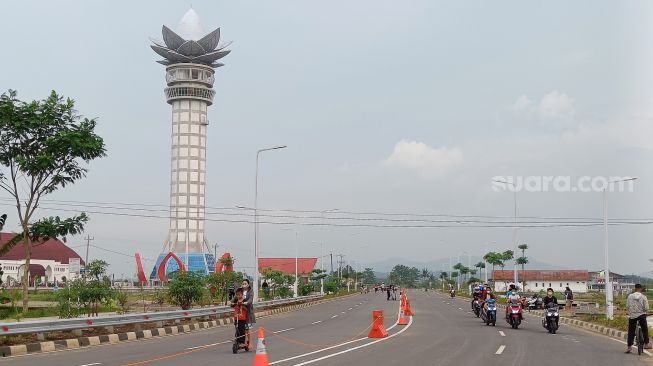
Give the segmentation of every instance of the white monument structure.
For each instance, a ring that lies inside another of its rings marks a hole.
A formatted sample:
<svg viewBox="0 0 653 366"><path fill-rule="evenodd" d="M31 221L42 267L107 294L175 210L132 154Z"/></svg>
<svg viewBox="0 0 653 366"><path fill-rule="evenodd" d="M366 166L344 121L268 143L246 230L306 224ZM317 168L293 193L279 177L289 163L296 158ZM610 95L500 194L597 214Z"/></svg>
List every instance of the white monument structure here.
<svg viewBox="0 0 653 366"><path fill-rule="evenodd" d="M196 12L191 7L182 18L176 32L165 26L162 27L163 42L152 39L151 48L164 59L157 62L166 66L166 83L165 94L167 103L172 105L171 158L170 222L168 238L154 268L151 277L155 277L161 263L169 252L174 253L181 261L186 269L204 273L213 272L215 265L215 259L208 246L204 231L206 185L205 181L208 116L208 107L212 105L215 92L212 88L214 83L214 69L224 65L216 61L227 55L230 51L225 49L229 44L219 45L220 31L219 27L206 35L203 30ZM166 274L180 269L177 262L171 261L165 270Z"/></svg>

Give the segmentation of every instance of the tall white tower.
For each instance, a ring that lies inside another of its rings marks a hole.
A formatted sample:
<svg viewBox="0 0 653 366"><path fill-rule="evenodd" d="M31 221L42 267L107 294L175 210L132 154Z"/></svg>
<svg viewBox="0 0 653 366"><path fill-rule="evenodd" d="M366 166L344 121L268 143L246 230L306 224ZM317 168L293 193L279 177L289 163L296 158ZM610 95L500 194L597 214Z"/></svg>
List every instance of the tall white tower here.
<svg viewBox="0 0 653 366"><path fill-rule="evenodd" d="M165 94L167 102L172 106L171 156L170 224L165 253L161 254L153 272L156 273L167 252L172 252L181 259L185 267L189 270L206 273L214 270L215 259L210 251L205 251L207 242L204 233L206 184L205 184L208 108L213 102L214 69L224 65L215 61L227 55L230 51L225 49L228 44L218 46L220 35L219 28L205 35L200 24L198 14L191 8L181 19L177 34L164 25L162 30L163 42L152 39L152 49L165 59L158 62L166 66L166 83ZM171 262L166 271L168 273L178 269L178 264Z"/></svg>

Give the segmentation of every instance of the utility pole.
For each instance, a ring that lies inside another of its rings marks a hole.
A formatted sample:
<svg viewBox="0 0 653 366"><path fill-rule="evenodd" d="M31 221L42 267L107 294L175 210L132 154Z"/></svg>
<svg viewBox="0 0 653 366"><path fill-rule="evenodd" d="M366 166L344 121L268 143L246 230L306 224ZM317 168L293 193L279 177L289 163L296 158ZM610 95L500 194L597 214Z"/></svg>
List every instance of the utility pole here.
<svg viewBox="0 0 653 366"><path fill-rule="evenodd" d="M343 260L344 255L342 254L338 254L337 257L339 257L338 266L338 275L339 279L341 279L342 271L342 264L344 263Z"/></svg>
<svg viewBox="0 0 653 366"><path fill-rule="evenodd" d="M330 253L330 268L331 268L330 272L332 275L334 271L333 262L333 253Z"/></svg>
<svg viewBox="0 0 653 366"><path fill-rule="evenodd" d="M86 248L85 263L85 268L88 264L88 259L89 251L90 241L94 240L94 238L87 234L87 236L85 239L87 242Z"/></svg>

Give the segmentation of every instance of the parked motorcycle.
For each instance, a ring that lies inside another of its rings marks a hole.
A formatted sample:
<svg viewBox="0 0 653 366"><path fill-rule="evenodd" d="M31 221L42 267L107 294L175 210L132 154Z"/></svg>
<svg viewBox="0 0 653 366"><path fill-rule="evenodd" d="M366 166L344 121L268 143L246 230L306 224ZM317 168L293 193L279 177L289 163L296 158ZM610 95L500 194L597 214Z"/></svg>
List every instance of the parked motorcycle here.
<svg viewBox="0 0 653 366"><path fill-rule="evenodd" d="M534 296L530 298L529 297L527 306L529 310L534 310L541 309L543 305L542 298L536 295L532 295Z"/></svg>
<svg viewBox="0 0 653 366"><path fill-rule="evenodd" d="M514 329L518 329L520 324L523 319L523 313L521 303L519 299L515 298L509 300L507 306L507 310L506 319L507 323Z"/></svg>
<svg viewBox="0 0 653 366"><path fill-rule="evenodd" d="M559 326L559 312L558 305L554 303L550 303L547 307L546 311L542 320L542 324L544 328L548 330L548 332L555 335Z"/></svg>
<svg viewBox="0 0 653 366"><path fill-rule="evenodd" d="M496 319L497 311L496 300L492 299L487 299L485 302L485 306L482 307L480 313L480 318L484 321L486 325L492 324L492 326L496 326Z"/></svg>

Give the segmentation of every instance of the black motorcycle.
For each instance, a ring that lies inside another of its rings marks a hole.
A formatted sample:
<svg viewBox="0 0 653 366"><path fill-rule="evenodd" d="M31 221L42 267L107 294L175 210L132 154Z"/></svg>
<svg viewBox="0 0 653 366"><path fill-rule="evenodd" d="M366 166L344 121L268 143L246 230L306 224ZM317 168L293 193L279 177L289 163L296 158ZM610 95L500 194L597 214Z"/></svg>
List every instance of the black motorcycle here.
<svg viewBox="0 0 653 366"><path fill-rule="evenodd" d="M548 330L548 332L555 335L559 327L559 311L557 303L548 303L542 322L543 327Z"/></svg>
<svg viewBox="0 0 653 366"><path fill-rule="evenodd" d="M476 316L477 317L481 316L480 315L481 308L479 299L474 299L471 304L472 310Z"/></svg>

